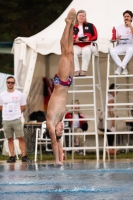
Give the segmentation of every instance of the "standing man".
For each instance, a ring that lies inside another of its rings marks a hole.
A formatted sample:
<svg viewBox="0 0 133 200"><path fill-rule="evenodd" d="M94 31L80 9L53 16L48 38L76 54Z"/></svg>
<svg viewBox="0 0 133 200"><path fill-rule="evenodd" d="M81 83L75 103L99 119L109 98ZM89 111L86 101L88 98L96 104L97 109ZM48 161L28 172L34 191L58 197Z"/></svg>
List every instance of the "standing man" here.
<svg viewBox="0 0 133 200"><path fill-rule="evenodd" d="M24 136L23 128L21 120L21 113L25 110L26 106L26 102L23 94L19 91L14 88L15 80L13 76L9 76L6 80L7 90L6 90L1 93L0 94L0 110L2 110L2 120L4 131L5 136L8 140L8 144L10 153L11 155L7 161L8 163L12 163L16 161L16 159L14 153L14 141L13 143L14 138L14 134L15 132L15 136L19 141L19 146L21 150L22 154L22 162L31 162L31 160L26 156L26 152Z"/></svg>
<svg viewBox="0 0 133 200"><path fill-rule="evenodd" d="M132 22L133 14L131 11L127 10L123 13L124 20L124 24L119 25L116 30L116 40L118 41L118 45L111 50L110 53L113 59L117 65L118 67L116 71L115 72L116 75L121 75L119 74L126 75L128 74L128 72L126 68L128 62L129 62L133 55L133 26ZM118 55L124 53L125 53L125 56L122 62Z"/></svg>
<svg viewBox="0 0 133 200"><path fill-rule="evenodd" d="M115 125L115 120L113 119L112 120L108 120L107 123L107 132L113 132L117 131L115 129L116 126ZM109 151L110 154L114 154L114 148L113 150L114 140L114 134L109 134L111 135L107 135L108 141L108 145L113 147ZM116 96L118 92L110 91L108 94L108 104L114 104L115 102L115 94ZM107 117L112 118L116 117L115 116L114 109L113 111L114 107L115 106L111 105L107 107L108 111L108 115ZM109 86L109 90L113 90L117 88L119 86L117 86L113 83Z"/></svg>
<svg viewBox="0 0 133 200"><path fill-rule="evenodd" d="M114 140L114 136L113 132L116 132L115 127L116 127L115 124L115 120L113 119L115 116L114 109L114 105L108 105L107 108L107 118L112 118L112 120L107 120L107 132L112 132L112 134L107 134L108 141L108 145L113 147L109 151L110 154L114 154L114 148L113 150ZM117 93L119 92L110 91L118 88L118 86L113 83L109 86L110 93L109 91L107 98L108 100L108 104L114 104L115 102L115 95L119 94ZM98 126L98 129L102 132L104 133L105 131L105 111L104 113L100 113L100 114L99 118L100 122Z"/></svg>
<svg viewBox="0 0 133 200"><path fill-rule="evenodd" d="M60 151L62 156L62 151L59 150L62 148L58 148L61 143L61 139L58 139L59 134L59 132L62 137L61 131L62 133L62 127L61 129L60 123L62 120L64 116L66 109L66 102L68 91L69 86L72 84L72 80L74 73L74 62L73 41L73 27L76 16L76 11L73 9L71 9L68 14L68 15L65 20L66 24L60 43L61 45L61 53L62 51L61 57L59 63L59 67L57 73L54 78L54 90L49 101L48 106L47 112L46 123L49 133L51 140L52 147L55 159L55 166L60 165L62 165L62 161L60 159ZM56 128L58 127L58 133L56 129Z"/></svg>

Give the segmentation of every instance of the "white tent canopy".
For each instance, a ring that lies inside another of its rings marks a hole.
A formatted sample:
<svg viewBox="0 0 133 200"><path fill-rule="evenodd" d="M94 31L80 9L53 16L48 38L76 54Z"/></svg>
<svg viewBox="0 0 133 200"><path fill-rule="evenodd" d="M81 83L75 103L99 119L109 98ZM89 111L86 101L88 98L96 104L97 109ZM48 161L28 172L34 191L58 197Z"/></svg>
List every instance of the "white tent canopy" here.
<svg viewBox="0 0 133 200"><path fill-rule="evenodd" d="M108 49L108 42L111 37L111 35L112 27L120 24L123 22L122 13L126 10L130 10L130 8L133 8L133 1L131 0L125 1L127 0L101 0L103 1L95 0L94 1L88 0L73 0L71 4L69 6L59 18L47 28L37 34L33 36L28 38L20 37L15 40L21 39L24 42L31 48L35 51L41 54L46 55L50 53L60 54L60 43L59 43L64 27L65 23L64 20L67 15L68 11L72 8L73 8L77 11L81 9L86 10L88 22L89 22L93 23L96 27L98 31L98 41L99 51L107 53Z"/></svg>
<svg viewBox="0 0 133 200"><path fill-rule="evenodd" d="M34 36L27 38L23 37L19 37L15 39L13 47L14 55L14 70L17 86L17 88L22 90L27 100L30 104L31 109L28 110L28 116L31 112L31 110L43 109L43 85L42 80L40 77L48 75L47 70L49 70L49 63L47 55L52 53L60 55L61 54L60 47L60 40L65 24L64 20L68 13L71 8L75 8L76 12L81 9L86 10L87 14L87 21L94 24L98 31L98 47L100 52L106 53L108 52L109 42L112 36L112 30L113 26L117 26L123 23L123 15L122 15L125 10L130 10L130 8L133 8L133 0L93 0L95 1L87 0L73 0L72 2L60 17L53 23L48 27Z"/></svg>

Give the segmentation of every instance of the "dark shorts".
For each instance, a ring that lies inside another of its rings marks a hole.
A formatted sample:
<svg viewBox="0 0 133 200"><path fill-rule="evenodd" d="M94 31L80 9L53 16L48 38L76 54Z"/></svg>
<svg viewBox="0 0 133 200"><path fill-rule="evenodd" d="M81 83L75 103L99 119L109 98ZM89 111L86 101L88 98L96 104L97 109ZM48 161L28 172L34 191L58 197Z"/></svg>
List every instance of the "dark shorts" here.
<svg viewBox="0 0 133 200"><path fill-rule="evenodd" d="M22 137L24 137L24 133L22 124L21 119L17 119L15 120L7 121L3 120L2 125L3 123L4 133L6 138L9 139L7 138L12 138L14 137L14 133L15 133L15 137L17 138Z"/></svg>

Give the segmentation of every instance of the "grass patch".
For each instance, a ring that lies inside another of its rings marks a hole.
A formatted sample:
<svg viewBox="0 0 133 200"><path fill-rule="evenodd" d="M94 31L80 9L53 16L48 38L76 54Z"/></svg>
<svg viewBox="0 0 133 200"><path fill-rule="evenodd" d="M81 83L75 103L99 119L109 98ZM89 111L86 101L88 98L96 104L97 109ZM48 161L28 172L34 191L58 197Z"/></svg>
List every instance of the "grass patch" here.
<svg viewBox="0 0 133 200"><path fill-rule="evenodd" d="M81 155L74 153L74 159L76 160L80 160L84 159L89 160L96 160L96 153L94 152L86 152L86 153L85 157L84 155ZM130 152L126 153L122 151L121 153L120 151L120 153L116 155L116 159L133 159L133 151L128 151ZM43 153L42 157L42 161L51 160L51 161L54 160L54 156L52 152L48 153L49 152L44 152L46 153ZM6 160L10 157L8 156L6 156L0 155L0 160L3 161L1 160ZM71 160L72 159L72 155L71 153L67 153L67 160ZM100 160L104 159L103 158L103 152L101 151L100 150L99 155ZM34 161L34 154L28 154L28 156L30 159ZM37 160L40 161L40 154L37 155ZM112 159L114 159L114 155L110 155L110 159L114 160ZM19 159L21 160L21 155L19 155ZM107 160L107 155L106 158Z"/></svg>
<svg viewBox="0 0 133 200"><path fill-rule="evenodd" d="M74 159L76 160L80 160L84 159L89 160L96 160L96 153L94 152L87 152L85 156L83 155L74 154ZM116 158L119 159L133 159L133 151L131 151L127 153L123 152L120 152L120 154L116 155ZM43 153L42 157L42 161L51 160L51 161L54 160L54 157L52 153ZM6 156L0 155L0 160L6 160L10 157L8 156ZM28 154L28 157L32 160L34 161L34 154ZM70 153L68 154L67 155L67 160L73 159L72 158L72 154ZM103 158L103 152L100 152L100 160L104 159ZM113 161L114 158L114 155L110 155L110 157ZM40 161L40 156L38 153L37 160ZM19 156L20 161L21 160L21 156Z"/></svg>

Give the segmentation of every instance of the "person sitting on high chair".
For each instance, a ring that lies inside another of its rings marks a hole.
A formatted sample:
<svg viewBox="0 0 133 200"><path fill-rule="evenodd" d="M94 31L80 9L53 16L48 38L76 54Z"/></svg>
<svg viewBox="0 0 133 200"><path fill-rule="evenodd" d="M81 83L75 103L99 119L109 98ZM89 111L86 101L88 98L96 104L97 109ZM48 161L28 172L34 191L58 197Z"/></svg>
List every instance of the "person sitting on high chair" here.
<svg viewBox="0 0 133 200"><path fill-rule="evenodd" d="M86 11L82 10L79 10L77 13L76 18L76 22L73 30L74 44L74 56L75 72L75 76L86 76L86 73L88 69L88 65L89 65L92 53L97 55L98 54L96 46L92 45L91 46L91 41L96 41L98 36L96 28L92 23L88 23L86 17ZM80 69L78 57L81 53L82 55L82 62L81 71L80 73Z"/></svg>
<svg viewBox="0 0 133 200"><path fill-rule="evenodd" d="M121 75L119 74L126 75L128 74L127 65L131 58L132 58L133 54L133 26L132 22L133 14L131 11L127 10L123 13L124 20L124 24L119 25L116 30L116 34L117 46L113 48L110 52L111 55L114 61L117 65L118 67L116 71L115 72L116 75ZM118 55L124 53L125 53L124 60L123 58L122 62Z"/></svg>

